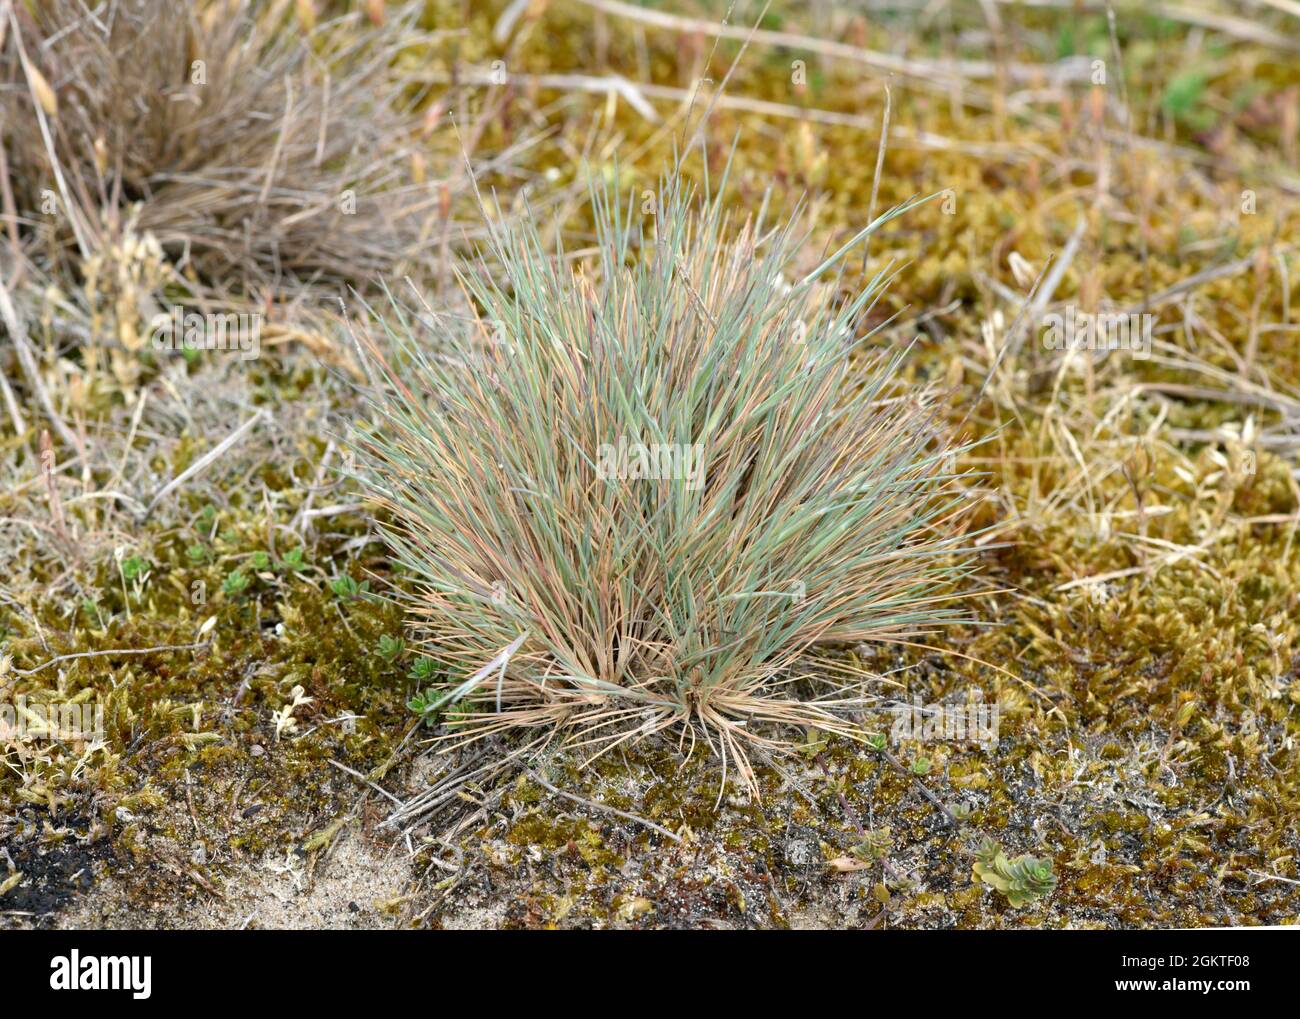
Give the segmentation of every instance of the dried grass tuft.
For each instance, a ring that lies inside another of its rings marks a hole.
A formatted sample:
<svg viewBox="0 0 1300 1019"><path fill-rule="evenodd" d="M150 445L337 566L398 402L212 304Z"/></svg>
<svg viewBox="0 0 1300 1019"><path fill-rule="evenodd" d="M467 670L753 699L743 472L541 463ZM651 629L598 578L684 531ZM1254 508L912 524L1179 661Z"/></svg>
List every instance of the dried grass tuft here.
<svg viewBox="0 0 1300 1019"><path fill-rule="evenodd" d="M306 29L283 0L211 0L195 4L142 0L97 4L76 0L45 0L37 5L16 4L0 59L0 112L14 203L5 213L23 232L37 235L32 257L63 279L116 238L129 215L137 231L154 235L189 283L234 290L324 282L365 286L375 274L397 271L424 248L446 209L442 189L418 179L425 173L423 158L415 153L409 111L419 96L407 93L392 68L401 49L417 38L411 10L373 26L356 13Z"/></svg>

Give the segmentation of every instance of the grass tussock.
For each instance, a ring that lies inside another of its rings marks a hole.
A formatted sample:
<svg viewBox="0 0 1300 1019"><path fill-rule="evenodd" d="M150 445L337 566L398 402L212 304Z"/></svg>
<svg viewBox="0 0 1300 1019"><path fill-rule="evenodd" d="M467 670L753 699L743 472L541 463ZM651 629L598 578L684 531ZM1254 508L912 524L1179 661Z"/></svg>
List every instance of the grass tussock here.
<svg viewBox="0 0 1300 1019"><path fill-rule="evenodd" d="M56 277L76 277L71 270L122 239L125 229L154 236L189 281L216 289L329 281L362 285L373 274L392 271L423 248L441 208L440 199L418 180L423 157L412 158L409 110L415 98L392 71L393 58L414 35L409 16L391 16L376 26L355 14L307 26L291 5L267 0L212 0L195 4L158 0L125 0L105 6L74 0L43 0L37 5L15 4L0 57L0 120L6 157L6 213L11 237L32 236L33 261Z"/></svg>
<svg viewBox="0 0 1300 1019"><path fill-rule="evenodd" d="M780 747L761 723L790 723L854 732L839 708L853 705L848 683L823 697L801 697L791 666L815 645L904 639L952 618L953 586L966 570L957 502L944 470L948 449L934 424L932 394L897 386L897 356L852 357L887 278L846 279L847 245L805 275L791 276L803 237L794 221L772 227L763 213L735 225L717 198L701 200L677 179L669 179L650 203L622 210L609 193L594 194L597 236L594 272L571 268L562 251L547 252L530 222L496 229L489 245L496 274L472 273L465 284L477 309L474 359L424 357L409 339L416 325L399 314L389 330L417 365L401 372L372 350L383 383L373 405L373 426L357 439L376 497L392 514L389 542L414 581L413 610L423 637L453 672L441 700L450 717L477 735L514 726L561 726L574 741L606 747L678 725L750 776L746 746Z"/></svg>

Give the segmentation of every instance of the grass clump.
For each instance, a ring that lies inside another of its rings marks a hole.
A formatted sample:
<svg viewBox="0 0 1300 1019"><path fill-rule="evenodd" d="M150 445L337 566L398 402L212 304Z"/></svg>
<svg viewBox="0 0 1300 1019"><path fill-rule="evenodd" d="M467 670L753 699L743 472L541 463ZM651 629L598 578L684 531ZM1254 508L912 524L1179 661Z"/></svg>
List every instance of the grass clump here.
<svg viewBox="0 0 1300 1019"><path fill-rule="evenodd" d="M834 695L801 698L791 666L816 645L904 639L952 617L953 583L966 571L956 497L942 468L949 450L933 422L933 393L897 386L898 355L869 354L844 383L865 322L886 283L883 271L859 287L844 272L851 242L808 273L794 274L803 236L795 220L772 227L763 208L743 224L733 224L718 198L701 198L674 176L624 210L607 191L593 193L597 233L593 271L572 268L562 249L550 257L531 222L495 227L488 253L497 273L471 272L464 281L478 312L462 357L431 357L410 340L416 325L399 309L388 331L415 366L400 371L372 347L378 380L371 424L355 440L375 497L392 515L386 533L396 558L410 575L417 634L452 671L440 697L449 717L477 735L515 726L560 726L576 740L606 747L679 725L751 778L746 746L782 747L761 722L855 731L837 709L853 705L843 682Z"/></svg>
<svg viewBox="0 0 1300 1019"><path fill-rule="evenodd" d="M413 34L406 15L357 31L357 16L305 26L288 5L262 0L209 0L189 5L166 0L126 0L93 10L79 0L45 0L37 5L17 4L0 57L0 113L16 209L6 209L10 222L39 227L35 258L53 271L67 269L109 247L129 219L132 229L155 237L170 258L212 287L344 281L358 286L418 252L437 204L427 188L411 185L411 100L391 65Z"/></svg>

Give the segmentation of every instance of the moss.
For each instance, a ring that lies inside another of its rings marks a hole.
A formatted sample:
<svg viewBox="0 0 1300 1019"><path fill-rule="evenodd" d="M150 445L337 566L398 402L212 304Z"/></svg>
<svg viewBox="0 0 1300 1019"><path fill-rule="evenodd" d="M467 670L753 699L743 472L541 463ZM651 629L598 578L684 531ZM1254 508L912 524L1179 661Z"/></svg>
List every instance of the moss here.
<svg viewBox="0 0 1300 1019"><path fill-rule="evenodd" d="M336 758L363 772L391 755L407 718L401 663L387 664L371 652L381 635L401 632L401 620L388 603L365 598L342 606L327 588L324 578L336 569L331 549L349 536L345 530L312 550L310 567L300 573L273 567L254 574L249 588L234 598L219 593L227 567L261 546L270 528L261 507L232 507L215 514L194 513L219 530L211 544L201 526L156 530L140 539L152 567L146 583L124 587L114 561L94 563L85 589L95 591L94 610L50 601L39 605L34 618L16 613L3 620L10 635L5 649L16 669L30 669L58 655L189 645L206 617L215 616L210 646L140 655L98 655L56 664L29 677L6 675L7 695L98 703L103 706L105 739L101 746L55 744L28 767L0 775L0 798L41 806L50 824L80 813L69 833L87 844L107 844L95 861L101 877L111 874L138 894L142 909L171 895L197 895L237 864L297 844L317 817L340 810L356 792L329 762ZM297 726L277 738L270 714L284 705L294 684L302 684L312 701L295 712ZM198 843L214 863L198 872L188 859ZM175 474L194 453L183 444L164 472ZM270 523L285 525L297 506L294 499ZM211 555L189 556L194 545L211 547Z"/></svg>

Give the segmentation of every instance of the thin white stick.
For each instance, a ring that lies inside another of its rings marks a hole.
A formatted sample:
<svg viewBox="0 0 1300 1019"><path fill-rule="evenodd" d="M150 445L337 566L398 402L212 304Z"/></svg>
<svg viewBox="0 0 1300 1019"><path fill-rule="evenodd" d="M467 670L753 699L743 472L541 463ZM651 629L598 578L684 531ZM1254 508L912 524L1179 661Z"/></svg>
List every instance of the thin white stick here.
<svg viewBox="0 0 1300 1019"><path fill-rule="evenodd" d="M68 654L55 657L29 670L14 669L15 674L27 676L35 674L50 666L60 662L86 658L123 655L140 655L197 649L209 646L209 641L183 645L169 645L138 649L116 649Z"/></svg>

